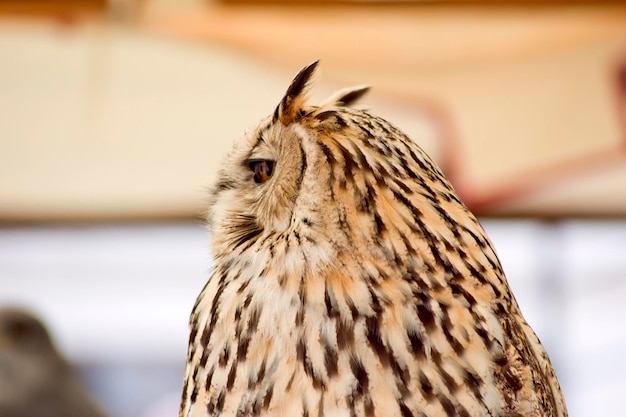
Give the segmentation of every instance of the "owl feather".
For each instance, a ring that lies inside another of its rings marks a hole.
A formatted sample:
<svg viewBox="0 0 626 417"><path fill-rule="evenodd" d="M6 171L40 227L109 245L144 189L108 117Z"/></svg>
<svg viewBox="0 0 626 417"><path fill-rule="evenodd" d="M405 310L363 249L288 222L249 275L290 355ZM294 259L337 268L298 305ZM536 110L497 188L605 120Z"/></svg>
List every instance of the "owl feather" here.
<svg viewBox="0 0 626 417"><path fill-rule="evenodd" d="M439 168L420 147L390 123L363 110L350 108L368 89L363 87L342 90L318 106L307 105L308 85L319 63L315 62L298 72L274 113L236 143L222 165L212 190L207 216L214 259L213 273L196 301L189 321L191 326L180 417L231 416L344 416L348 417L519 416L567 416L566 405L548 355L519 310L492 245L476 218L463 204Z"/></svg>

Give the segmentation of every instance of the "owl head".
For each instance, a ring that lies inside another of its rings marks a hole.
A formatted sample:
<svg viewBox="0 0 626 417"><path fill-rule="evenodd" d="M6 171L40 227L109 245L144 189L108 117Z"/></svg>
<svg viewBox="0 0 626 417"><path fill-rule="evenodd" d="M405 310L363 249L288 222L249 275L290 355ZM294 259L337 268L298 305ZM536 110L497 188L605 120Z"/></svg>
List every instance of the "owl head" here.
<svg viewBox="0 0 626 417"><path fill-rule="evenodd" d="M272 249L280 242L295 251L311 265L327 263L342 256L355 260L356 252L395 262L410 257L412 235L427 233L427 225L436 227L445 223L439 212L452 204L452 215L463 208L438 168L422 150L402 132L386 121L363 110L350 107L367 92L368 87L357 87L341 90L317 106L307 104L308 85L319 62L314 62L300 71L295 77L273 113L236 143L219 171L218 179L212 189L208 213L208 223L212 234L213 250L216 258L249 250Z"/></svg>

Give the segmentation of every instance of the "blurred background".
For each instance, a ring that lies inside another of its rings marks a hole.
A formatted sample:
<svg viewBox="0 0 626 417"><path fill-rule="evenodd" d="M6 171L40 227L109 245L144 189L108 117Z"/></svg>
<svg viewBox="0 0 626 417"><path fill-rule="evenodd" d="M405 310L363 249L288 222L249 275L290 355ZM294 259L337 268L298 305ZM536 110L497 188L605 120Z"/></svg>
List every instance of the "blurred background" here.
<svg viewBox="0 0 626 417"><path fill-rule="evenodd" d="M618 2L514 1L422 1L105 0L0 0L0 304L20 305L35 311L46 322L58 345L110 417L177 416L186 349L188 314L210 271L209 237L202 224L202 207L216 167L233 140L274 109L293 75L303 66L320 57L323 64L313 100L319 100L340 87L364 83L375 87L365 101L372 112L391 120L436 158L467 205L478 215L494 243L523 312L548 349L563 386L572 416L623 416L620 398L626 390L626 206L626 6Z"/></svg>

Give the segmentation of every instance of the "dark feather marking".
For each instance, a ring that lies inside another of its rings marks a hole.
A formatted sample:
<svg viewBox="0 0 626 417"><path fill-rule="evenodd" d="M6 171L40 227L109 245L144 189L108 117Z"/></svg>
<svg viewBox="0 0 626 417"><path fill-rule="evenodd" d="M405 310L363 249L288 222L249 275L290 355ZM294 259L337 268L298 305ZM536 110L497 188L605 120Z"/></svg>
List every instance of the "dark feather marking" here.
<svg viewBox="0 0 626 417"><path fill-rule="evenodd" d="M378 249L382 251L385 258L389 264L394 264L400 266L402 262L398 254L394 249L390 249L385 245L381 245ZM388 279L388 274L379 274L383 281ZM379 283L376 282L374 284L377 288Z"/></svg>
<svg viewBox="0 0 626 417"><path fill-rule="evenodd" d="M391 178L391 181L402 190L402 192L408 195L414 194L413 193L413 192L410 187L409 187L402 181L396 178Z"/></svg>
<svg viewBox="0 0 626 417"><path fill-rule="evenodd" d="M445 250L448 252L452 252L456 251L455 247L453 246L451 242L446 239L442 239L442 241L444 245Z"/></svg>
<svg viewBox="0 0 626 417"><path fill-rule="evenodd" d="M434 173L432 165L427 166L425 160L420 158L416 158L415 161L421 169L424 175L425 175L432 181L436 181L437 179Z"/></svg>
<svg viewBox="0 0 626 417"><path fill-rule="evenodd" d="M350 413L350 417L357 417L356 413L355 396L353 392L346 396L346 400L347 407Z"/></svg>
<svg viewBox="0 0 626 417"><path fill-rule="evenodd" d="M472 417L469 413L463 406L459 404L457 407L458 409L458 416L461 417Z"/></svg>
<svg viewBox="0 0 626 417"><path fill-rule="evenodd" d="M393 350L390 350L388 354L389 363L394 375L400 377L399 385L407 386L410 382L411 378L409 370L406 368L401 367L397 360L396 356L394 354Z"/></svg>
<svg viewBox="0 0 626 417"><path fill-rule="evenodd" d="M335 157L333 154L331 149L325 144L321 141L318 141L318 145L324 154L328 163L332 166L334 166L337 162Z"/></svg>
<svg viewBox="0 0 626 417"><path fill-rule="evenodd" d="M383 153L386 157L392 158L393 156L393 151L392 149L386 142L382 141L378 141L379 148L379 152ZM396 175L400 176L400 174L399 170L392 165L391 167Z"/></svg>
<svg viewBox="0 0 626 417"><path fill-rule="evenodd" d="M247 354L250 341L250 336L248 334L240 336L238 343L237 352L237 361L245 361Z"/></svg>
<svg viewBox="0 0 626 417"><path fill-rule="evenodd" d="M358 309L351 298L348 296L346 296L345 301L350 311L352 319L354 322L360 315L360 313Z"/></svg>
<svg viewBox="0 0 626 417"><path fill-rule="evenodd" d="M379 362L383 366L390 366L395 375L399 376L404 384L407 385L409 381L410 377L408 370L403 369L398 363L392 352L388 350L383 341L380 334L380 326L378 317L368 317L365 321L367 330L366 331L366 335L368 343L373 352L377 354Z"/></svg>
<svg viewBox="0 0 626 417"><path fill-rule="evenodd" d="M439 366L441 365L442 361L441 355L440 352L434 349L430 350L432 362Z"/></svg>
<svg viewBox="0 0 626 417"><path fill-rule="evenodd" d="M375 235L380 237L383 236L387 229L385 224L382 219L378 213L378 211L375 211L374 214Z"/></svg>
<svg viewBox="0 0 626 417"><path fill-rule="evenodd" d="M365 414L366 417L374 417L375 415L375 411L374 404L370 395L369 392L366 392L363 397L364 410Z"/></svg>
<svg viewBox="0 0 626 417"><path fill-rule="evenodd" d="M454 417L458 415L454 406L450 400L446 396L439 394L437 398L446 412L448 417Z"/></svg>
<svg viewBox="0 0 626 417"><path fill-rule="evenodd" d="M255 239L263 233L264 229L256 223L256 219L252 216L240 215L233 221L233 223L227 226L227 230L232 237L232 245L233 249L239 248L242 251L246 250L252 242ZM240 247L248 242L248 245L241 248Z"/></svg>
<svg viewBox="0 0 626 417"><path fill-rule="evenodd" d="M412 179L416 179L419 177L418 176L415 172L410 169L408 162L405 157L402 151L398 147L396 154L396 158L399 162L398 166L399 165L404 173L404 176Z"/></svg>
<svg viewBox="0 0 626 417"><path fill-rule="evenodd" d="M385 367L389 365L389 353L386 348L381 337L379 323L379 318L375 317L367 317L366 320L366 329L367 327L366 335L369 345L373 351L378 357L381 364Z"/></svg>
<svg viewBox="0 0 626 417"><path fill-rule="evenodd" d="M252 300L252 296L253 295L249 294L245 297L243 304L243 308L246 309L248 308Z"/></svg>
<svg viewBox="0 0 626 417"><path fill-rule="evenodd" d="M201 337L201 344L203 348L207 348L218 317L218 309L221 301L221 297L223 293L226 283L225 279L221 279L220 281L211 305L210 314L211 320L210 318L209 324L204 330ZM222 277L226 277L225 273Z"/></svg>
<svg viewBox="0 0 626 417"><path fill-rule="evenodd" d="M403 234L400 235L400 236L405 247L410 258L416 255L416 251L411 243L407 237ZM418 276L414 276L411 280L412 281L416 280Z"/></svg>
<svg viewBox="0 0 626 417"><path fill-rule="evenodd" d="M325 387L324 382L318 378L315 374L311 360L308 356L306 343L303 338L300 338L297 343L296 350L297 358L301 363L306 374L310 378L315 389L320 389Z"/></svg>
<svg viewBox="0 0 626 417"><path fill-rule="evenodd" d="M406 405L404 402L405 401L399 400L398 403L402 416L403 417L414 417L413 413L412 412Z"/></svg>
<svg viewBox="0 0 626 417"><path fill-rule="evenodd" d="M424 342L421 335L415 330L408 330L407 335L413 356L418 360L422 360L426 358L426 352Z"/></svg>
<svg viewBox="0 0 626 417"><path fill-rule="evenodd" d="M371 148L376 149L367 139L372 139L376 136L372 133L372 131L362 124L357 125L363 134L365 138L366 139L362 141Z"/></svg>
<svg viewBox="0 0 626 417"><path fill-rule="evenodd" d="M359 166L363 171L368 172L373 172L372 168L369 164L365 155L359 147L354 144L353 145L352 150L356 158L356 160Z"/></svg>
<svg viewBox="0 0 626 417"><path fill-rule="evenodd" d="M523 388L523 382L520 377L513 372L513 367L508 363L503 366L504 370L501 374L504 378L506 382L506 386L513 391L516 392Z"/></svg>
<svg viewBox="0 0 626 417"><path fill-rule="evenodd" d="M408 179L408 177L405 172L401 172L399 168L395 165L391 165L390 168L392 172L392 173L395 178Z"/></svg>
<svg viewBox="0 0 626 417"><path fill-rule="evenodd" d="M443 198L447 201L453 201L457 203L459 205L465 207L465 205L464 205L456 194L452 192L440 192L441 197L442 196L446 196Z"/></svg>
<svg viewBox="0 0 626 417"><path fill-rule="evenodd" d="M469 387L475 398L476 398L482 402L483 398L480 389L484 383L480 377L474 373L470 371L466 370L464 377L464 381L465 385Z"/></svg>
<svg viewBox="0 0 626 417"><path fill-rule="evenodd" d="M260 381L262 381L265 376L266 368L266 358L264 358L259 369L256 374L250 374L248 380L248 390L251 390L255 388Z"/></svg>
<svg viewBox="0 0 626 417"><path fill-rule="evenodd" d="M254 417L256 417L260 415L261 409L261 404L262 398L257 395L252 405L252 409L250 415Z"/></svg>
<svg viewBox="0 0 626 417"><path fill-rule="evenodd" d="M195 386L194 384L190 398L191 404L194 404L196 401L198 393L199 387L200 386L196 384Z"/></svg>
<svg viewBox="0 0 626 417"><path fill-rule="evenodd" d="M329 318L335 318L339 317L339 313L338 309L334 306L332 301L330 295L327 282L326 284L325 282L324 300L327 314Z"/></svg>
<svg viewBox="0 0 626 417"><path fill-rule="evenodd" d="M302 146L302 144L300 141L300 152L302 160L301 159L300 171L297 179L296 180L296 195L299 195L300 193L301 188L303 179L308 165L307 163L307 159L306 154Z"/></svg>
<svg viewBox="0 0 626 417"><path fill-rule="evenodd" d="M489 333L480 323L479 318L476 317L476 313L472 310L472 315L475 319L475 323L474 329L481 338L487 349L491 350L494 342ZM481 317L480 318L481 320L485 320Z"/></svg>
<svg viewBox="0 0 626 417"><path fill-rule="evenodd" d="M405 399L410 397L411 396L411 392L406 384L402 380L395 379L396 384L396 388L398 391L400 395L398 398Z"/></svg>
<svg viewBox="0 0 626 417"><path fill-rule="evenodd" d="M189 379L185 378L183 385L182 391L181 408L181 409L185 409L186 407L187 401L187 397L186 395L188 387L189 381Z"/></svg>
<svg viewBox="0 0 626 417"><path fill-rule="evenodd" d="M408 151L410 156L413 160L415 162L419 164L420 160L421 160L409 146Z"/></svg>
<svg viewBox="0 0 626 417"><path fill-rule="evenodd" d="M457 354L461 355L466 348L451 334L450 329L454 328L454 325L451 320L446 305L439 303L439 306L442 313L441 326L443 332L446 339L453 349Z"/></svg>
<svg viewBox="0 0 626 417"><path fill-rule="evenodd" d="M305 313L305 306L307 302L307 295L306 291L305 280L301 279L300 281L298 293L300 303L299 304L299 308L295 318L295 322L296 326L301 326L304 321Z"/></svg>
<svg viewBox="0 0 626 417"><path fill-rule="evenodd" d="M363 213L367 213L371 214L375 213L374 206L371 196L362 194L358 189L355 189L355 206L358 212Z"/></svg>
<svg viewBox="0 0 626 417"><path fill-rule="evenodd" d="M354 345L354 326L353 322L345 322L340 319L336 319L336 333L338 348L339 350L343 350L350 347Z"/></svg>
<svg viewBox="0 0 626 417"><path fill-rule="evenodd" d="M237 294L242 294L248 286L250 282L250 280L244 280L241 284L237 290Z"/></svg>
<svg viewBox="0 0 626 417"><path fill-rule="evenodd" d="M211 388L212 380L214 373L215 370L214 367L211 367L208 371L207 373L207 377L205 383L205 389L206 391L210 391ZM196 384L197 387L200 384Z"/></svg>
<svg viewBox="0 0 626 417"><path fill-rule="evenodd" d="M418 303L415 307L417 311L418 316L424 327L428 332L433 331L436 327L435 317L433 312L428 304L422 303Z"/></svg>
<svg viewBox="0 0 626 417"><path fill-rule="evenodd" d="M423 230L425 229L425 225L422 223L423 215L422 211L417 208L408 198L396 190L392 189L391 190L396 200L406 207L411 213L415 221L420 225L420 229Z"/></svg>
<svg viewBox="0 0 626 417"><path fill-rule="evenodd" d="M378 297L371 287L369 289L371 307L378 317L379 317L383 310L381 306L380 301ZM370 277L370 279L366 282L371 282L375 281L375 277Z"/></svg>
<svg viewBox="0 0 626 417"><path fill-rule="evenodd" d="M266 392L264 397L263 400L262 409L267 410L269 407L273 396L273 392L274 386L270 385Z"/></svg>
<svg viewBox="0 0 626 417"><path fill-rule="evenodd" d="M376 199L377 193L375 188L368 182L366 182L365 185L366 193L365 198L367 199L368 205L368 206L372 208L371 212L373 213L377 213L376 206Z"/></svg>
<svg viewBox="0 0 626 417"><path fill-rule="evenodd" d="M489 283L485 276L478 271L470 262L468 258L462 258L464 264L470 273L470 275L476 279L476 280L482 284L489 285Z"/></svg>
<svg viewBox="0 0 626 417"><path fill-rule="evenodd" d="M488 245L486 241L481 237L475 234L472 230L465 226L460 225L464 230L465 232L469 234L477 245L482 249L486 249Z"/></svg>
<svg viewBox="0 0 626 417"><path fill-rule="evenodd" d="M217 399L215 409L218 414L222 411L224 406L226 393L224 392L226 391L221 391Z"/></svg>
<svg viewBox="0 0 626 417"><path fill-rule="evenodd" d="M196 321L191 327L191 329L189 339L189 346L193 348L189 351L190 353L190 358L194 356L191 354L194 349L193 349L194 344L198 331L198 325Z"/></svg>
<svg viewBox="0 0 626 417"><path fill-rule="evenodd" d="M230 355L230 346L227 344L225 344L219 357L218 362L219 366L223 368L224 367L225 367L228 362Z"/></svg>
<svg viewBox="0 0 626 417"><path fill-rule="evenodd" d="M303 324L305 313L304 305L302 304L301 304L296 314L295 319L295 323L296 327L300 326Z"/></svg>
<svg viewBox="0 0 626 417"><path fill-rule="evenodd" d="M447 388L450 393L453 394L459 389L459 386L452 377L451 375L446 372L443 368L438 368L438 372Z"/></svg>
<svg viewBox="0 0 626 417"><path fill-rule="evenodd" d="M227 382L226 387L229 392L232 388L236 377L236 372L237 364L235 361L231 366L227 378Z"/></svg>
<svg viewBox="0 0 626 417"><path fill-rule="evenodd" d="M338 374L338 352L332 346L325 344L324 349L324 361L328 377L331 378Z"/></svg>
<svg viewBox="0 0 626 417"><path fill-rule="evenodd" d="M354 356L350 358L350 367L353 374L357 382L356 391L361 394L369 390L369 377L361 361Z"/></svg>
<svg viewBox="0 0 626 417"><path fill-rule="evenodd" d="M210 339L211 331L213 329L208 328L211 326L207 327L203 330L200 340L201 345L206 349L206 348L208 345Z"/></svg>
<svg viewBox="0 0 626 417"><path fill-rule="evenodd" d="M498 260L497 255L493 252L491 252L495 258L495 260L490 257L488 249L490 249L490 245L484 238L479 235L475 234L472 230L465 226L459 225L463 230L470 235L476 244L482 249L485 254L485 257L490 265L491 269L496 272L499 276L504 274L502 270L501 265Z"/></svg>
<svg viewBox="0 0 626 417"><path fill-rule="evenodd" d="M436 200L434 207L437 211L442 219L446 222L450 229L453 233L454 237L461 240L461 235L459 231L459 224L457 221L450 217L449 213L441 207L440 202Z"/></svg>
<svg viewBox="0 0 626 417"><path fill-rule="evenodd" d="M354 181L354 174L355 170L358 166L353 157L347 149L343 146L337 142L335 142L342 156L344 162L344 166L346 173L345 177L347 181L352 182Z"/></svg>
<svg viewBox="0 0 626 417"><path fill-rule="evenodd" d="M286 386L286 392L290 392L292 387L292 385L296 375L296 371L294 371L290 377Z"/></svg>
<svg viewBox="0 0 626 417"><path fill-rule="evenodd" d="M477 301L472 294L464 289L462 285L455 280L451 280L448 284L451 291L453 295L457 296L461 296L469 303L470 307L476 305Z"/></svg>
<svg viewBox="0 0 626 417"><path fill-rule="evenodd" d="M206 365L208 358L208 349L204 349L202 352L201 357L199 363L200 367L204 368Z"/></svg>
<svg viewBox="0 0 626 417"><path fill-rule="evenodd" d="M251 313L250 314L248 324L248 333L252 335L256 332L261 312L261 309L257 307L253 308Z"/></svg>
<svg viewBox="0 0 626 417"><path fill-rule="evenodd" d="M315 115L314 118L324 124L319 127L320 132L324 132L327 133L328 131L335 132L339 131L347 126L346 122L337 111L333 110L327 110L322 112ZM329 123L323 123L327 121L330 122L334 122L334 126Z"/></svg>
<svg viewBox="0 0 626 417"><path fill-rule="evenodd" d="M459 257L464 260L468 260L468 255L463 248L459 247L455 247L452 249L454 249Z"/></svg>
<svg viewBox="0 0 626 417"><path fill-rule="evenodd" d="M427 401L431 401L434 397L434 392L433 387L431 383L424 373L420 373L419 378L420 390L424 397Z"/></svg>

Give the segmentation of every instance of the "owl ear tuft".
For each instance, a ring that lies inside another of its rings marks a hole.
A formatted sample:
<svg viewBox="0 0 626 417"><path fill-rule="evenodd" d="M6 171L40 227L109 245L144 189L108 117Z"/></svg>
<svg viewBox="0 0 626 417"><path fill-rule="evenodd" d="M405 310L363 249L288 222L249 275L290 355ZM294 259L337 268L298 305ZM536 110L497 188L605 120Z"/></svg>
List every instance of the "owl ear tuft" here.
<svg viewBox="0 0 626 417"><path fill-rule="evenodd" d="M320 107L329 106L344 106L348 107L351 106L357 102L370 90L370 86L355 86L353 87L345 88L338 91L323 101Z"/></svg>
<svg viewBox="0 0 626 417"><path fill-rule="evenodd" d="M302 69L293 79L284 96L274 112L274 121L279 120L285 126L291 123L298 116L300 111L304 108L307 95L307 87L320 60L317 60Z"/></svg>

